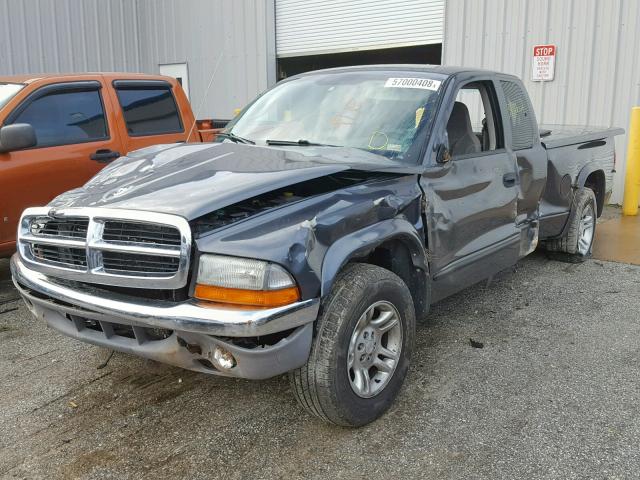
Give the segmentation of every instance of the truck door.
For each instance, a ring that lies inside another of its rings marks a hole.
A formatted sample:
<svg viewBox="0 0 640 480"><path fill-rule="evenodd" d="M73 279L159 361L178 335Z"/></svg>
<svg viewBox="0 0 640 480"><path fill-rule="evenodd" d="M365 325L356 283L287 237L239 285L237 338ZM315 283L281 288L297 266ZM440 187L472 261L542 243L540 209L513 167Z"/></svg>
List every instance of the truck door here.
<svg viewBox="0 0 640 480"><path fill-rule="evenodd" d="M4 162L0 190L6 202L2 214L9 219L2 224L7 228L2 231L1 243L14 241L17 223L22 212L26 207L45 205L57 195L71 189L81 186L109 162L118 157L121 147L117 133L112 131L105 112L105 104L101 92L101 82L94 80L51 84L41 87L26 97L7 117L4 124L25 123L32 125L36 133L37 145L29 149L0 154L0 162Z"/></svg>
<svg viewBox="0 0 640 480"><path fill-rule="evenodd" d="M518 195L516 166L513 156L505 147L504 134L496 86L493 80L488 79L460 84L446 118L445 144L441 147L445 153L445 162L428 168L421 180L427 199L428 216L428 246L432 256L431 262L434 300L447 296L515 263L519 257L519 232L516 227L517 201Z"/></svg>

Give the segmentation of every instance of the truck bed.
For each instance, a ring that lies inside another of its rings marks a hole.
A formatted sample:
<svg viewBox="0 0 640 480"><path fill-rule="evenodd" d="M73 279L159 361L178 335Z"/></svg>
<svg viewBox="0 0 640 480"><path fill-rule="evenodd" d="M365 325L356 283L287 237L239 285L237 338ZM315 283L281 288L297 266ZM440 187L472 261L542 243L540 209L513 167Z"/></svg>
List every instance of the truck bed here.
<svg viewBox="0 0 640 480"><path fill-rule="evenodd" d="M547 150L556 148L599 140L623 134L624 130L620 128L614 128L591 126L561 125L560 124L548 124L539 126L541 141Z"/></svg>
<svg viewBox="0 0 640 480"><path fill-rule="evenodd" d="M579 185L585 184L594 190L598 204L598 216L602 211L603 205L606 204L611 193L615 168L615 146L614 137L624 133L624 129L590 126L548 125L540 125L541 141L547 151L547 184L540 205L540 216L541 220L540 239L560 236L564 230L571 208L572 197L571 192ZM590 178L592 172L599 172Z"/></svg>

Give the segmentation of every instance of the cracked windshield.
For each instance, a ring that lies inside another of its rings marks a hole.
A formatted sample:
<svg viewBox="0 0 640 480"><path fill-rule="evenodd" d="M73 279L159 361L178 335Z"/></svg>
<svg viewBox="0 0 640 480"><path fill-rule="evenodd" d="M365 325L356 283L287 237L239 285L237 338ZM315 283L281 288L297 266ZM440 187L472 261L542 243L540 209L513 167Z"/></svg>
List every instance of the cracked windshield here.
<svg viewBox="0 0 640 480"><path fill-rule="evenodd" d="M383 72L350 72L301 77L281 84L261 96L242 113L229 127L222 141L239 141L261 145L326 146L351 147L383 155L388 158L405 163L415 163L413 147L426 131L434 112L443 76L432 74L424 76L414 72L406 72L406 77L399 77Z"/></svg>

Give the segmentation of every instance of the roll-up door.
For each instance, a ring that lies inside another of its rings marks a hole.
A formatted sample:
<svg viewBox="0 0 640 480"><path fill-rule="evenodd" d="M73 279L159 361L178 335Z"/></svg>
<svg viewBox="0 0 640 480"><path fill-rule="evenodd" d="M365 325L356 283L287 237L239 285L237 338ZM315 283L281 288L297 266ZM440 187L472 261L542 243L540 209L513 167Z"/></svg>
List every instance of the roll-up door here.
<svg viewBox="0 0 640 480"><path fill-rule="evenodd" d="M444 0L276 0L276 51L278 57L288 57L401 47L419 45L438 44L442 42L444 18Z"/></svg>

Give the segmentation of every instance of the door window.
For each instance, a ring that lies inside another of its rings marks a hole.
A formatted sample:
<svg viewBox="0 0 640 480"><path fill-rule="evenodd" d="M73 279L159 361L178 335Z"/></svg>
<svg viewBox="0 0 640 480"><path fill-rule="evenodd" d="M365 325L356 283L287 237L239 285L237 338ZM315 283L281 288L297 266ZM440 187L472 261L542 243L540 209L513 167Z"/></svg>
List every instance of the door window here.
<svg viewBox="0 0 640 480"><path fill-rule="evenodd" d="M117 87L116 90L123 113L129 135L134 136L156 135L182 132L183 128L179 113L169 84L165 87Z"/></svg>
<svg viewBox="0 0 640 480"><path fill-rule="evenodd" d="M33 100L13 119L11 123L27 123L33 126L36 134L37 147L47 147L103 140L108 138L108 133L104 110L100 94L98 90L88 91L63 91L50 93Z"/></svg>
<svg viewBox="0 0 640 480"><path fill-rule="evenodd" d="M453 158L496 150L503 147L502 133L500 127L495 91L491 82L475 82L465 85L458 91L452 112L447 124L447 132L449 144L449 150Z"/></svg>

